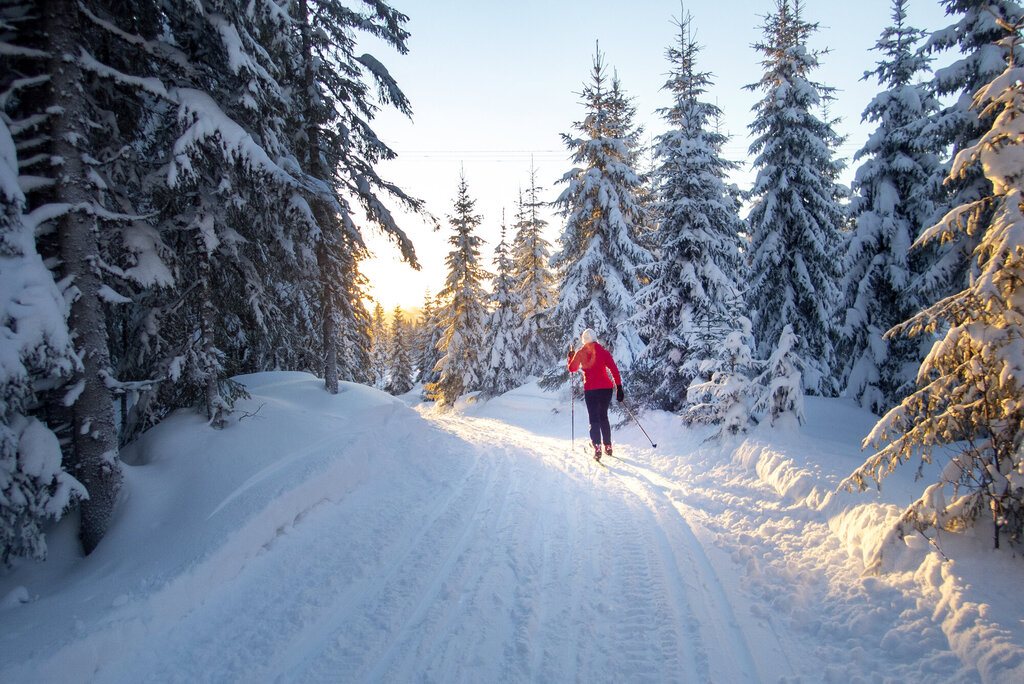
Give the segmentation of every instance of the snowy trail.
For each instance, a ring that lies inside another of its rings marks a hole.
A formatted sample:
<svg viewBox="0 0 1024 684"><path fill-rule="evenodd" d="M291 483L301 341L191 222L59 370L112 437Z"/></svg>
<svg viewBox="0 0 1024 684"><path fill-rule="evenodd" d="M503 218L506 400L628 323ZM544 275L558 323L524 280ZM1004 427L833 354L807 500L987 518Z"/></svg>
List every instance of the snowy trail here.
<svg viewBox="0 0 1024 684"><path fill-rule="evenodd" d="M561 575L565 586L582 588L584 592L568 601L579 614L557 628L558 633L576 630L576 654L584 670L546 674L588 680L605 678L656 681L765 681L781 673L760 671L721 582L679 507L673 505L668 495L676 485L636 463L645 454L634 452L633 459L604 459L610 470L601 470L579 451L569 452L566 440L539 437L532 432L500 421L440 413L433 420L485 453L514 454L535 470L538 465L564 473L545 487L533 486L534 491L547 491L547 496L571 495L576 514L569 518L557 511L544 511L545 520L565 527L559 532L573 536L575 543L555 550L565 554L574 571Z"/></svg>
<svg viewBox="0 0 1024 684"><path fill-rule="evenodd" d="M141 637L129 638L125 655L98 671L92 681L225 681L243 677L253 681L520 681L743 682L777 678L778 672L762 672L700 543L670 500L658 476L637 466L612 461L607 472L568 450L568 440L546 438L499 421L443 413L430 418L441 431L431 463L439 488L417 492L418 478L394 477L394 490L382 501L379 487L360 487L338 500L319 502L263 546L233 581L212 591L177 622L150 626Z"/></svg>
<svg viewBox="0 0 1024 684"><path fill-rule="evenodd" d="M947 594L923 591L915 573L864 579L825 514L800 504L722 449L701 450L700 438L682 430L674 416L650 414L662 447L648 449L633 426L615 428L618 458L599 468L584 452L580 429L572 450L563 398L528 387L492 402L449 412L408 405L358 385L325 402L317 381L302 374L266 374L249 379L254 404L268 406L241 431L210 434L197 416L180 415L131 471L132 490L111 543L84 560L68 554L51 570L68 581L25 583L32 601L0 613L0 682L744 682L886 680L937 682L998 681L959 661L937 619ZM1017 653L1009 637L992 641L1007 662ZM815 441L804 441L808 465L824 460ZM751 438L738 453L741 460L766 446ZM781 451L762 463L785 464Z"/></svg>

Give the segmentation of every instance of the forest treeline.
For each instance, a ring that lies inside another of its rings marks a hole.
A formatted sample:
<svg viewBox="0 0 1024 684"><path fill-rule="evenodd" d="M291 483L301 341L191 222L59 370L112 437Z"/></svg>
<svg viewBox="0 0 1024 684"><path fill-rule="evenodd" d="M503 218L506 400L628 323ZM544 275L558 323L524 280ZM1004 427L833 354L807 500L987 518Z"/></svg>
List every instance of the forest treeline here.
<svg viewBox="0 0 1024 684"><path fill-rule="evenodd" d="M426 295L420 322L365 307L363 225L382 228L412 266L416 252L388 207L424 211L418 199L380 176L375 166L394 155L372 128L381 106L411 114L411 105L380 60L356 50L358 35L369 34L405 54L407 16L376 0L187 0L1 0L0 175L4 339L0 340L0 537L3 559L45 556L44 525L75 507L86 553L100 543L122 483L118 449L178 407L198 407L214 429L226 426L244 389L233 376L273 369L307 370L323 377L330 393L345 379L404 394L422 382L424 396L447 407L464 394L499 395L535 376L550 387L568 380L560 360L584 328L592 328L624 369L630 401L720 426L720 435L740 434L758 422L801 421L803 395L849 396L883 417L866 442L876 451L843 485L860 488L942 444L966 445L893 529L894 536L991 520L995 540L1017 541L1024 525L1022 300L1021 123L1024 104L1018 37L1024 12L1016 1L943 0L952 24L930 32L910 26L906 0L894 0L869 77L880 89L863 114L876 128L856 157L852 187L840 184L839 136L828 113L834 87L816 81L815 25L801 0L778 0L762 24L761 75L747 87L760 95L750 126L754 186L740 190L727 179L738 163L721 156L725 144L689 16L679 18L677 40L667 48L666 131L646 150L632 101L598 48L582 91L584 116L562 137L572 163L554 203L564 222L556 245L544 240L543 199L532 173L493 257L493 273L484 265L474 200L463 177L450 212L448 278L436 295ZM956 53L951 65L932 72L929 64L941 52Z"/></svg>

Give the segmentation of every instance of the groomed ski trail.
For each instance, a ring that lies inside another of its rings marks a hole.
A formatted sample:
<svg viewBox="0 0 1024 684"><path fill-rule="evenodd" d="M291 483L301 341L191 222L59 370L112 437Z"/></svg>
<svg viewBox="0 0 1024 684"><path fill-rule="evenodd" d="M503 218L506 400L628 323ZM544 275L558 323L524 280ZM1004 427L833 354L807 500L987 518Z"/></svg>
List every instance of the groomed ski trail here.
<svg viewBox="0 0 1024 684"><path fill-rule="evenodd" d="M752 682L778 679L780 671L764 669L752 653L750 637L740 628L727 595L685 519L650 485L613 458L603 470L582 454L571 454L569 440L548 438L499 421L423 411L437 430L414 462L420 475L370 470L367 476L394 483L387 499L380 500L381 486L357 487L339 499L316 502L246 562L232 581L190 598L195 605L171 625L147 621L147 601L125 606L138 616L104 638L123 650L89 679L95 682L159 681L178 682L244 680L266 682ZM348 448L369 448L368 435Z"/></svg>
<svg viewBox="0 0 1024 684"><path fill-rule="evenodd" d="M634 459L604 457L599 469L587 452L563 439L544 437L497 420L436 411L430 417L445 430L476 446L478 451L518 461L524 468L549 470L562 473L546 487L534 487L534 493L571 497L576 514L572 517L549 516L547 524L577 542L560 548L574 572L562 575L573 619L553 626L556 632L577 631L578 659L586 669L563 673L576 681L769 681L792 674L773 635L757 629L749 636L738 622L726 590L684 515L667 494L672 484L652 471L638 466ZM771 655L757 662L749 637L753 636L758 653Z"/></svg>

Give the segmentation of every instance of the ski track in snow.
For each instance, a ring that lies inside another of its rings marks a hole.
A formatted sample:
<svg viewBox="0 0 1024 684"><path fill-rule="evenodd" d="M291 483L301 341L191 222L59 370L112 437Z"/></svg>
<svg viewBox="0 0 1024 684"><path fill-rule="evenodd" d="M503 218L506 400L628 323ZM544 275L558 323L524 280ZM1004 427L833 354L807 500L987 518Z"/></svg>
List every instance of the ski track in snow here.
<svg viewBox="0 0 1024 684"><path fill-rule="evenodd" d="M97 673L93 681L224 681L243 673L251 681L328 681L737 682L762 680L746 636L736 622L726 593L692 531L664 494L665 484L640 467L611 460L603 471L584 456L568 453L566 442L486 419L436 413L431 419L443 430L427 467L437 468L438 491L403 491L417 478L394 478L397 487L388 501L365 500L380 488L357 489L338 500L315 504L246 563L237 577L199 600L195 608L173 624L151 626L146 637ZM345 529L359 529L349 543Z"/></svg>
<svg viewBox="0 0 1024 684"><path fill-rule="evenodd" d="M820 556L842 553L814 514L775 506L762 484L722 467L699 467L673 453L628 445L602 469L564 439L550 438L502 421L422 408L433 429L420 458L382 462L363 475L377 481L313 502L239 563L236 576L184 593L172 588L123 606L88 640L67 651L89 662L83 650L107 648L88 680L95 682L340 682L691 682L848 681L851 677L900 678L899 661L886 661L885 640L916 649L922 668L904 674L934 673L930 681L970 681L927 616L934 606L914 589L866 582L857 598L877 604L870 626L853 624L846 585L857 584L854 567L849 577L828 577L834 561L815 562L812 550L796 568L771 546L784 537L763 530L791 528L795 544L821 543ZM353 433L345 449L372 451L380 435ZM167 620L159 607L178 596L190 600ZM415 477L394 468L421 468Z"/></svg>

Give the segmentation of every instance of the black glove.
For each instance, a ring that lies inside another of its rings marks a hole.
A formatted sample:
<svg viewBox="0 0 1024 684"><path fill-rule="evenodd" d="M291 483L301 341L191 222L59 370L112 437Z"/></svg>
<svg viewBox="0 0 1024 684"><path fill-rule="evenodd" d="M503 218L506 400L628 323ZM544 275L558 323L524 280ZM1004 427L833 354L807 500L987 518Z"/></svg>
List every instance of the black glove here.
<svg viewBox="0 0 1024 684"><path fill-rule="evenodd" d="M619 403L624 402L624 392L621 384L616 386L616 397Z"/></svg>
<svg viewBox="0 0 1024 684"><path fill-rule="evenodd" d="M568 363L571 363L572 359L574 358L575 352L574 348L571 345L568 352Z"/></svg>

